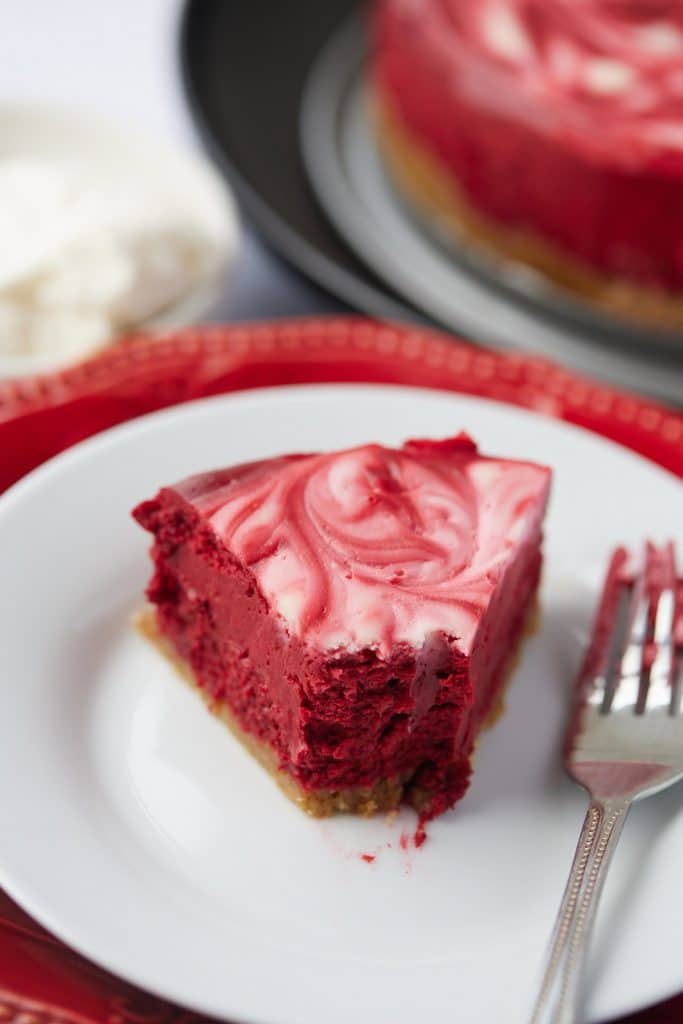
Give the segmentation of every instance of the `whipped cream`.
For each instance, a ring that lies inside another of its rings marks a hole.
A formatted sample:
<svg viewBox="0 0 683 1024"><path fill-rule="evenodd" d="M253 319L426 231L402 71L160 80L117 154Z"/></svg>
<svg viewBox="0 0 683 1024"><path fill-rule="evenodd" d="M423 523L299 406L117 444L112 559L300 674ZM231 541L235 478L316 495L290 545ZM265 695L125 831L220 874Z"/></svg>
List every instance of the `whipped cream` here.
<svg viewBox="0 0 683 1024"><path fill-rule="evenodd" d="M398 450L369 445L338 453L288 457L256 463L226 472L192 478L174 488L197 508L229 550L253 571L262 591L292 633L323 650L375 648L386 654L396 642L420 648L431 634L439 630L457 639L461 651L469 652L480 618L500 577L526 539L537 541L548 493L550 470L533 464L479 457L470 441L458 438L445 442L410 442Z"/></svg>
<svg viewBox="0 0 683 1024"><path fill-rule="evenodd" d="M57 355L75 359L162 311L179 300L210 273L218 260L214 245L161 182L158 190L84 162L33 158L0 159L0 349L0 356Z"/></svg>

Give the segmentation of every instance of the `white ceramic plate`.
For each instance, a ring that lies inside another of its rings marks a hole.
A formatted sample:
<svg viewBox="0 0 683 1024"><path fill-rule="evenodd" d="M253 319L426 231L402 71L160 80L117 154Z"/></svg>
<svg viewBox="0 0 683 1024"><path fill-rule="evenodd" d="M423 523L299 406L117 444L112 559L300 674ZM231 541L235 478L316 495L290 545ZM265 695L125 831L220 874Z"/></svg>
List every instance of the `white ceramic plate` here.
<svg viewBox="0 0 683 1024"><path fill-rule="evenodd" d="M379 1024L521 1022L525 1018L583 814L585 798L563 777L558 760L563 713L605 558L615 542L672 536L683 522L680 483L645 460L581 430L495 403L422 390L316 385L208 400L144 418L76 447L32 474L0 500L0 651L0 882L26 909L71 945L118 974L181 1003L244 1024ZM394 823L339 818L316 823L296 809L130 625L148 574L147 537L130 519L129 509L161 484L203 469L278 452L452 433L466 426L489 452L544 460L557 469L549 519L542 630L527 646L510 692L508 713L480 744L472 787L462 804L432 824L423 849L402 849L400 836L415 827L408 810ZM605 893L590 970L589 1014L593 1020L625 1012L683 989L683 918L679 904L683 827L680 787L634 808Z"/></svg>

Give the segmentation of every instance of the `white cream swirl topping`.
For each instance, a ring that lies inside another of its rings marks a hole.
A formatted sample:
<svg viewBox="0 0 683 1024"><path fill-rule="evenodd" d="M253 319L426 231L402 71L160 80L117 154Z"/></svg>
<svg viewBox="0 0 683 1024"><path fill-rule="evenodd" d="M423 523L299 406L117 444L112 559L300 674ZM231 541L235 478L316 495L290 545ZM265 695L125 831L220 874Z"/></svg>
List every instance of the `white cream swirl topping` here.
<svg viewBox="0 0 683 1024"><path fill-rule="evenodd" d="M577 142L601 151L619 146L619 155L634 161L667 154L683 158L683 4L676 0L424 0L403 0L404 11L428 36L453 77L459 91L469 91L474 98L543 127L572 135Z"/></svg>
<svg viewBox="0 0 683 1024"><path fill-rule="evenodd" d="M467 652L495 585L525 539L536 538L545 509L551 471L538 465L479 457L470 442L459 438L448 442L415 442L397 450L371 445L337 453L277 458L189 480L175 488L196 507L230 551L252 570L265 597L295 634L321 650L373 648L386 653L398 642L420 647L428 636L438 630L456 638L460 649Z"/></svg>

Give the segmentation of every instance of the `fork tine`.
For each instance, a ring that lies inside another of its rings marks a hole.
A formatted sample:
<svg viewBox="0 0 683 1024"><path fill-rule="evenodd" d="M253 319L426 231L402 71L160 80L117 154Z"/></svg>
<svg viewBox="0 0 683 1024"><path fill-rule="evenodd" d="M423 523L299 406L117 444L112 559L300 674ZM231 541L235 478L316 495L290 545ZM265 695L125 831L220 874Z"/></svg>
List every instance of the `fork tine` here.
<svg viewBox="0 0 683 1024"><path fill-rule="evenodd" d="M660 553L650 541L646 541L644 546L643 569L645 595L647 610L640 633L640 652L639 687L635 710L635 714L644 714L649 699L648 693L652 698L650 669L653 661L653 651L656 655L655 637L655 626L662 589L662 571L664 547Z"/></svg>
<svg viewBox="0 0 683 1024"><path fill-rule="evenodd" d="M677 575L673 542L668 542L659 553L657 572L658 595L654 618L653 642L655 646L655 654L649 670L649 685L648 706L657 707L668 707L671 714L678 714L680 699L680 688L675 685L675 660L674 633L676 617Z"/></svg>
<svg viewBox="0 0 683 1024"><path fill-rule="evenodd" d="M575 691L580 704L584 699L595 705L602 705L604 698L614 661L614 640L613 625L615 621L621 618L621 608L624 598L625 585L623 581L624 569L628 559L628 552L622 546L613 553L604 582L602 591L595 616L593 630L579 674Z"/></svg>
<svg viewBox="0 0 683 1024"><path fill-rule="evenodd" d="M683 581L676 572L674 583L674 612L672 653L673 663L672 696L670 710L672 715L680 714L683 706Z"/></svg>
<svg viewBox="0 0 683 1024"><path fill-rule="evenodd" d="M613 676L607 688L602 708L603 714L631 707L637 709L641 695L641 684L644 644L646 639L649 619L649 596L646 582L650 552L646 545L642 566L633 580L627 615L627 623Z"/></svg>
<svg viewBox="0 0 683 1024"><path fill-rule="evenodd" d="M674 666L674 675L672 685L672 690L670 708L670 714L673 716L681 714L681 708L683 689L683 659L681 657L677 672Z"/></svg>

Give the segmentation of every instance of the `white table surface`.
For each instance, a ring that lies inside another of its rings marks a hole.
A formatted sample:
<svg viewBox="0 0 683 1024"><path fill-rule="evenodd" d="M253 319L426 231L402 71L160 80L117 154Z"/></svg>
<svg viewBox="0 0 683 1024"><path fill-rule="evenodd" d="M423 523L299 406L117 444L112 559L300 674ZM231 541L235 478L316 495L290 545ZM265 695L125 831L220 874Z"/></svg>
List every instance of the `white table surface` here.
<svg viewBox="0 0 683 1024"><path fill-rule="evenodd" d="M140 126L162 137L200 148L183 96L177 61L177 29L181 0L6 0L0 3L0 37L2 41L0 67L0 102L29 100L52 103L97 113L126 124ZM211 318L217 320L242 320L339 311L346 307L314 286L276 257L245 223L244 240L234 278Z"/></svg>

